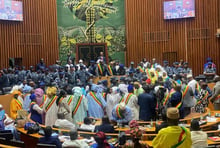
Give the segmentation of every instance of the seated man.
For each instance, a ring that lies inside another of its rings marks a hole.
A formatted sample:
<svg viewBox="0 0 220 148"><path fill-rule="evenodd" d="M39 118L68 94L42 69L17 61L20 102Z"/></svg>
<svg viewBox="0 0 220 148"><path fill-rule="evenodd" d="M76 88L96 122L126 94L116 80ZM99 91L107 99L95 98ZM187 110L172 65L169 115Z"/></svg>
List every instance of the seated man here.
<svg viewBox="0 0 220 148"><path fill-rule="evenodd" d="M179 116L180 118L179 111L177 108L172 107L167 109L168 127L166 128L161 129L157 135L154 139L152 143L153 147L156 148L161 148L166 147L173 148L171 147L186 148L190 148L192 144L191 137L189 130L183 127L178 126Z"/></svg>
<svg viewBox="0 0 220 148"><path fill-rule="evenodd" d="M132 113L131 109L128 106L127 107L123 101L122 103L118 104L113 108L112 113L112 119L110 119L120 124L128 124L132 119Z"/></svg>
<svg viewBox="0 0 220 148"><path fill-rule="evenodd" d="M59 113L57 114L58 118L55 122L55 126L59 127L60 128L74 130L75 129L75 125L71 122L66 119L65 120L65 116L64 113Z"/></svg>
<svg viewBox="0 0 220 148"><path fill-rule="evenodd" d="M85 148L89 148L89 145L83 140L76 139L78 138L78 134L77 130L71 130L69 134L70 136L70 140L66 140L62 145L62 147L77 147L77 148L79 147L82 148L80 147Z"/></svg>
<svg viewBox="0 0 220 148"><path fill-rule="evenodd" d="M191 123L191 134L192 144L192 148L199 147L197 148L202 147L206 147L208 146L207 141L207 133L202 131L201 132L200 126L198 121L194 119Z"/></svg>
<svg viewBox="0 0 220 148"><path fill-rule="evenodd" d="M101 131L105 133L114 133L114 127L111 125L107 116L104 116L102 119L102 124L98 126L95 126L95 130L94 131L96 132Z"/></svg>
<svg viewBox="0 0 220 148"><path fill-rule="evenodd" d="M88 118L90 117L86 117L84 118L84 122L80 127L80 129L92 131L94 131L95 125L92 124L92 119Z"/></svg>
<svg viewBox="0 0 220 148"><path fill-rule="evenodd" d="M12 132L13 136L16 140L19 140L18 134L16 128L14 124L14 120L11 119L5 112L5 110L4 110L2 105L0 103L0 130L8 130L6 131L10 130Z"/></svg>
<svg viewBox="0 0 220 148"><path fill-rule="evenodd" d="M49 126L47 126L44 130L44 132L45 136L40 138L39 141L39 143L46 144L56 145L57 148L62 148L61 142L59 141L58 137L52 136L51 137L52 133L52 128Z"/></svg>

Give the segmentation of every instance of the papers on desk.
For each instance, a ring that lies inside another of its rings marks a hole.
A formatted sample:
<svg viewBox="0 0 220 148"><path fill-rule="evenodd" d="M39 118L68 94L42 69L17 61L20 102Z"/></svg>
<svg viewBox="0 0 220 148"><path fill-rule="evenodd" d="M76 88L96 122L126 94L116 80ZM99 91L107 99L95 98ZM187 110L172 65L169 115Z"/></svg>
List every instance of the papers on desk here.
<svg viewBox="0 0 220 148"><path fill-rule="evenodd" d="M218 136L212 136L214 137L208 137L208 139L212 140L210 141L219 142L220 141L220 137Z"/></svg>
<svg viewBox="0 0 220 148"><path fill-rule="evenodd" d="M208 121L200 120L199 123L200 127L201 125L205 125L207 122Z"/></svg>
<svg viewBox="0 0 220 148"><path fill-rule="evenodd" d="M207 116L206 118L207 122L217 122L217 118L213 117L215 116L209 117Z"/></svg>
<svg viewBox="0 0 220 148"><path fill-rule="evenodd" d="M181 123L182 124L178 124L178 126L186 127L189 128L191 126L189 124Z"/></svg>
<svg viewBox="0 0 220 148"><path fill-rule="evenodd" d="M62 135L58 137L60 141L65 142L63 141L70 140L70 136L68 136Z"/></svg>

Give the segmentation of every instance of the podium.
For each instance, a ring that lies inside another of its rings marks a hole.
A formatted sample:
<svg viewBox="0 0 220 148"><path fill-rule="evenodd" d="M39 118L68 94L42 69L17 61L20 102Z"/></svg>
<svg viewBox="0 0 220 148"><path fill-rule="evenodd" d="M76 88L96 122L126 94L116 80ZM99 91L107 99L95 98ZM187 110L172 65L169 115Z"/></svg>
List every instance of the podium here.
<svg viewBox="0 0 220 148"><path fill-rule="evenodd" d="M106 63L108 63L108 59L107 44L105 43L77 43L76 46L76 60L78 63L79 59L82 59L84 62L84 64L89 65L91 60L94 60L96 62L99 56L100 56L100 52L104 52L103 53L106 59Z"/></svg>

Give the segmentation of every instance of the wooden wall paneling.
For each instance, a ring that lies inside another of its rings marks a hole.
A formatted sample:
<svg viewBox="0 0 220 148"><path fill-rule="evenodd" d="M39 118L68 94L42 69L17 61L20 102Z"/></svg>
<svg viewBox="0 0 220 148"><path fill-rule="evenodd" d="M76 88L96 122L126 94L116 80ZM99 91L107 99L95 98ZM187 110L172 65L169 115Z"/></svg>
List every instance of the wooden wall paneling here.
<svg viewBox="0 0 220 148"><path fill-rule="evenodd" d="M55 60L58 59L58 46L57 23L57 11L56 0L23 0L23 13L24 21L20 22L9 21L5 21L1 20L0 23L0 68L8 67L8 63L9 57L23 57L23 65L27 66L34 65L39 62L40 57L44 58L46 64L49 65L54 64Z"/></svg>
<svg viewBox="0 0 220 148"><path fill-rule="evenodd" d="M219 0L195 0L196 5L196 17L194 18L171 20L163 20L163 2L166 0L139 0L137 1L125 0L126 5L125 9L126 13L126 27L127 49L127 63L134 61L135 63L140 62L143 57L145 57L150 61L154 56L158 62L162 64L163 53L170 52L177 52L177 58L178 60L182 59L189 62L189 66L193 69L194 75L197 75L203 73L203 65L207 56L212 57L217 66L217 69L220 69L220 62L219 57L220 53L219 48L220 40L215 37L216 30L220 25L220 4ZM168 32L169 36L168 41L158 39L158 35L163 35L162 32ZM155 40L146 42L146 33L157 35ZM191 36L193 32L193 40Z"/></svg>

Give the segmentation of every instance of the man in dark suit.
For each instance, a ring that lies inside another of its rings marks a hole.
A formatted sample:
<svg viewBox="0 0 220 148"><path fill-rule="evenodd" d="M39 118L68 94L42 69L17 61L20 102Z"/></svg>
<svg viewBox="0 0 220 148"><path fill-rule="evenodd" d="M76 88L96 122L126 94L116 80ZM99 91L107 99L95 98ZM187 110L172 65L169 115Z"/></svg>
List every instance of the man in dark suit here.
<svg viewBox="0 0 220 148"><path fill-rule="evenodd" d="M111 125L109 120L107 116L103 116L105 117L102 117L102 124L97 126L95 126L95 130L93 131L97 132L101 131L105 133L114 133L114 127Z"/></svg>
<svg viewBox="0 0 220 148"><path fill-rule="evenodd" d="M100 55L97 60L99 60L104 61L102 62L106 64L106 59L103 52L100 52Z"/></svg>
<svg viewBox="0 0 220 148"><path fill-rule="evenodd" d="M57 136L55 137L56 136L51 136L52 134L52 128L49 126L47 126L44 130L44 132L45 136L40 138L39 141L39 143L47 144L56 145L57 148L62 148L61 142L59 140Z"/></svg>
<svg viewBox="0 0 220 148"><path fill-rule="evenodd" d="M150 93L150 89L149 85L144 85L143 88L145 92L144 93L139 95L138 98L138 104L140 107L139 119L141 120L148 121L153 120L156 114L155 111L156 104L156 100L154 98Z"/></svg>

